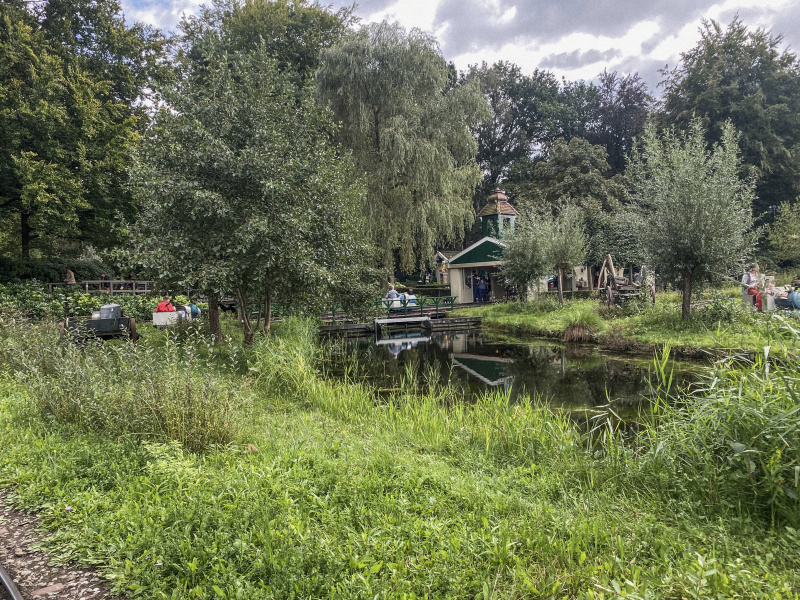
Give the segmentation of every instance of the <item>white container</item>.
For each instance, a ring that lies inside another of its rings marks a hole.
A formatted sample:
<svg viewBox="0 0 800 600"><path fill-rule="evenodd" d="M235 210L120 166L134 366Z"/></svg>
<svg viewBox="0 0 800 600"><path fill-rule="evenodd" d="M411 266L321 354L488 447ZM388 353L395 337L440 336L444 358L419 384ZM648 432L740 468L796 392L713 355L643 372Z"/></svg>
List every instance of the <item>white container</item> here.
<svg viewBox="0 0 800 600"><path fill-rule="evenodd" d="M106 319L117 318L121 317L121 307L117 304L107 304L100 307L100 319Z"/></svg>

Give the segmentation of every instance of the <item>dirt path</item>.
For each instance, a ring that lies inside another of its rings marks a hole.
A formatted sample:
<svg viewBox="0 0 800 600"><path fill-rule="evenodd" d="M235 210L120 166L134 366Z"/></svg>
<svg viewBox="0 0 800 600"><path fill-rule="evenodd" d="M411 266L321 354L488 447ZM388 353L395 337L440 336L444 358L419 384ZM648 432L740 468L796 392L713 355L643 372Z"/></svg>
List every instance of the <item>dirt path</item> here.
<svg viewBox="0 0 800 600"><path fill-rule="evenodd" d="M6 504L5 497L0 492L0 562L10 574L26 600L43 599L74 600L114 600L96 574L89 570L70 566L49 566L50 558L47 554L30 549L31 545L42 540L42 536L38 533L39 525L37 517L11 509ZM9 600L4 589L0 583L0 600Z"/></svg>

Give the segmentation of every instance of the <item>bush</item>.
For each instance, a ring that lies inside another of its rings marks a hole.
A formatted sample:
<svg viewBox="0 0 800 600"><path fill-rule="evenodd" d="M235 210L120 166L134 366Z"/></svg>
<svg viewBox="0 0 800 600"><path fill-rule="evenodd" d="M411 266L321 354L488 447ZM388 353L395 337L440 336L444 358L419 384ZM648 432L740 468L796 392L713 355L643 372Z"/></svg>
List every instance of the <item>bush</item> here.
<svg viewBox="0 0 800 600"><path fill-rule="evenodd" d="M5 315L0 317L0 349L3 361L27 387L30 393L30 409L44 419L72 425L83 431L93 431L118 436L124 435L162 442L176 441L194 452L231 442L237 433L241 401L229 382L216 374L210 358L203 365L200 357L213 355L200 335L186 336L179 345L172 336L161 346L127 343L87 343L79 345L59 340L54 324L31 325L27 320Z"/></svg>
<svg viewBox="0 0 800 600"><path fill-rule="evenodd" d="M0 284L16 283L34 280L46 283L64 282L66 267L71 268L77 281L86 280L98 280L103 272L107 269L101 262L89 260L41 259L13 259L5 257L0 257Z"/></svg>
<svg viewBox="0 0 800 600"><path fill-rule="evenodd" d="M152 295L144 295L122 294L111 296L104 294L88 294L76 287L57 287L52 293L43 285L36 282L0 285L0 309L7 309L33 319L63 319L66 305L71 316L90 316L93 310L99 309L101 305L109 303L119 304L125 315L134 318L139 321L150 320L160 298Z"/></svg>

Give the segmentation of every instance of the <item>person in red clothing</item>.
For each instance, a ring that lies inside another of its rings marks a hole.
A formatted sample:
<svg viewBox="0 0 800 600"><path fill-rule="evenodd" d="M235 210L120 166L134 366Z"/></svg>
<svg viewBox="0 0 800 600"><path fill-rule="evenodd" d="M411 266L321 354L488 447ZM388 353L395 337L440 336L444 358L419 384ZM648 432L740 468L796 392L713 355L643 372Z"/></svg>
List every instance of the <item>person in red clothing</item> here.
<svg viewBox="0 0 800 600"><path fill-rule="evenodd" d="M164 295L163 299L157 306L155 312L175 312L175 309L168 295Z"/></svg>

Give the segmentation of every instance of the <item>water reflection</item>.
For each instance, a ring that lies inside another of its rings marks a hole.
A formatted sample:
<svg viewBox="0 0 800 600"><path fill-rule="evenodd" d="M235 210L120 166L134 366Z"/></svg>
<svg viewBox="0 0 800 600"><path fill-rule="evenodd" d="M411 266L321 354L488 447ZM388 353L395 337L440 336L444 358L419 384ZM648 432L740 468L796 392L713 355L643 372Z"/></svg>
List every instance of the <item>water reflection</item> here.
<svg viewBox="0 0 800 600"><path fill-rule="evenodd" d="M420 385L438 384L459 387L467 399L491 390L506 390L513 398L521 395L539 395L553 405L571 409L599 407L611 404L621 409L638 407L650 394L649 378L653 358L603 353L595 347L560 345L541 340L510 340L489 336L477 330L426 334L410 332L395 333L378 341L364 340L349 342L340 360L358 362L358 377L379 390L395 390L409 371L415 372ZM674 380L680 385L694 380L700 367L697 362L674 361ZM330 370L334 375L338 372L335 366Z"/></svg>

